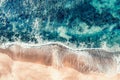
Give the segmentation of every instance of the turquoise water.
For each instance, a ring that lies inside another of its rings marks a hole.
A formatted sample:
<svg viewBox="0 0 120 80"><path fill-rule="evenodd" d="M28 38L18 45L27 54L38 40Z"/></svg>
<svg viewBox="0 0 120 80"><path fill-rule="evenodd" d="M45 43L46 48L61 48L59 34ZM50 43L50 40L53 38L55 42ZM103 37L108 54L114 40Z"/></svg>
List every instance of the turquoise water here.
<svg viewBox="0 0 120 80"><path fill-rule="evenodd" d="M118 0L0 0L0 43L12 42L21 41L19 42L30 43L34 43L36 44L40 42L40 40L51 42L55 42L70 43L76 45L76 47L95 48L101 48L105 43L107 47L120 46L120 1Z"/></svg>

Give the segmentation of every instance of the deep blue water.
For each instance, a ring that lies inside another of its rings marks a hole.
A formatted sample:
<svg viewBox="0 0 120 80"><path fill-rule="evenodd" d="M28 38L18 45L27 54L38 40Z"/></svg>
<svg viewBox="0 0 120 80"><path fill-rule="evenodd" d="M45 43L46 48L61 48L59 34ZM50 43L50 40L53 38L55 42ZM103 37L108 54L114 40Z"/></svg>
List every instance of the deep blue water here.
<svg viewBox="0 0 120 80"><path fill-rule="evenodd" d="M120 1L118 0L0 0L0 43L7 42L12 42L19 41L27 43L30 42L35 43L39 43L39 40L43 39L41 40L56 42L56 41L65 43L67 42L75 44L77 47L83 45L81 44L85 44L85 47L90 48L100 48L104 42L105 43L106 43L108 47L111 47L116 45L120 46Z"/></svg>

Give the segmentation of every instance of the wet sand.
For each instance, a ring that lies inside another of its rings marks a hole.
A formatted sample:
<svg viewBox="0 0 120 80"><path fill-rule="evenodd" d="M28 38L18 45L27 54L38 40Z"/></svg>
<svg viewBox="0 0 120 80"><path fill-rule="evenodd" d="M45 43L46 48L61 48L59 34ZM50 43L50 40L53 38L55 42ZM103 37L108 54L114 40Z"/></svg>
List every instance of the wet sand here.
<svg viewBox="0 0 120 80"><path fill-rule="evenodd" d="M117 71L118 66L117 62L114 57L114 55L115 53L108 52L104 50L87 49L83 50L73 50L69 49L64 46L56 44L48 44L50 45L45 45L38 48L36 47L28 48L24 48L18 45L13 45L5 49L0 49L0 80L120 80L120 75Z"/></svg>

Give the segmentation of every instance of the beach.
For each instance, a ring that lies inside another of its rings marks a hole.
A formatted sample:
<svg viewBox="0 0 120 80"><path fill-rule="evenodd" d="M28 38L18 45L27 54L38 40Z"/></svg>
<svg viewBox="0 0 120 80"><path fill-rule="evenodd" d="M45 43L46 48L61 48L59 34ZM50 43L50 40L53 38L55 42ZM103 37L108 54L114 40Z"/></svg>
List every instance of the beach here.
<svg viewBox="0 0 120 80"><path fill-rule="evenodd" d="M48 44L50 45L45 45L38 48L35 47L31 48L24 48L18 45L13 45L5 49L0 48L0 80L119 80L120 76L120 75L117 71L117 65L116 61L114 61L113 55L110 53L103 50L98 50L101 51L101 54L98 54L94 49L92 50L74 51L69 49L64 46L56 44ZM106 54L107 55L103 55L102 53ZM93 57L89 56L92 55ZM89 52L93 51L92 52L92 53ZM108 55L109 53L109 57ZM102 57L102 61L101 59Z"/></svg>

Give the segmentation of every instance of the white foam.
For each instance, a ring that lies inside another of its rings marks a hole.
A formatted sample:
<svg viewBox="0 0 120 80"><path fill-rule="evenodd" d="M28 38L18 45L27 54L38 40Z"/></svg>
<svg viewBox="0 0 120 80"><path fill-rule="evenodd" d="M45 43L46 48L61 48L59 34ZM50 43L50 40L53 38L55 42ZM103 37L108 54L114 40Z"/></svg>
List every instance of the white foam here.
<svg viewBox="0 0 120 80"><path fill-rule="evenodd" d="M59 36L60 36L68 40L72 37L70 35L69 37L66 33L66 28L62 27L59 27L58 30Z"/></svg>
<svg viewBox="0 0 120 80"><path fill-rule="evenodd" d="M5 2L5 0L0 0L0 8Z"/></svg>
<svg viewBox="0 0 120 80"><path fill-rule="evenodd" d="M118 47L117 45L112 47L113 48L110 48L105 45L101 46L101 48L90 48L80 47L76 47L76 45L71 43L66 43L56 42L42 41L36 44L34 43L29 43L31 42L27 43L22 42L18 41L15 41L17 42L12 42L2 43L0 46L0 48L5 48L3 49L7 48L12 45L19 45L24 48L29 48L34 47L38 48L45 45L56 44L64 46L69 49L76 51L78 50L91 49L100 49L105 50L109 52L115 52L120 51L119 45Z"/></svg>

